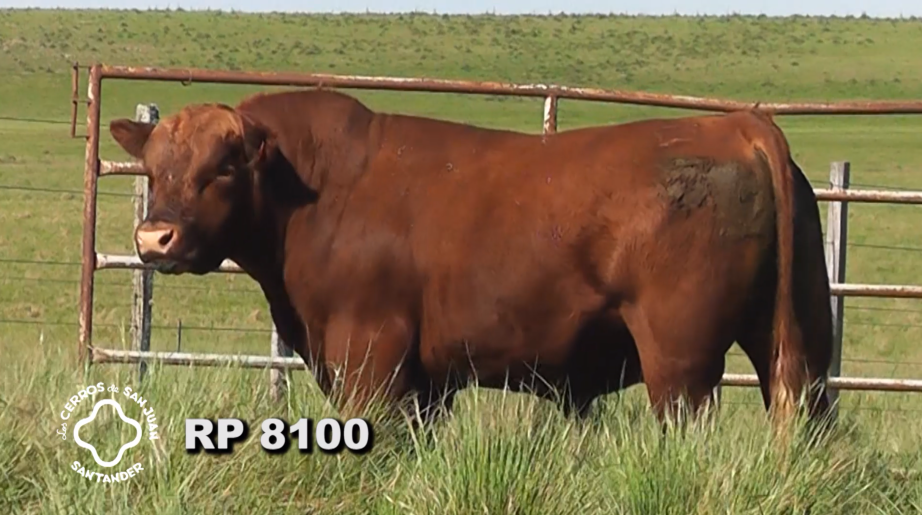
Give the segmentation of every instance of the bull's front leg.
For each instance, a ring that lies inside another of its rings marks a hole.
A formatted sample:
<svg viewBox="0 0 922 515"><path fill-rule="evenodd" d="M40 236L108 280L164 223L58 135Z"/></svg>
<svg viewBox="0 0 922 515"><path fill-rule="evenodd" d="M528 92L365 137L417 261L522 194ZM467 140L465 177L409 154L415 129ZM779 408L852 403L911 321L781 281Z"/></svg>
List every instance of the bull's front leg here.
<svg viewBox="0 0 922 515"><path fill-rule="evenodd" d="M352 314L336 314L328 320L323 346L323 363L327 378L332 384L331 399L344 417L362 416L371 401L382 402L386 408L394 408L412 392L412 377L415 328L406 317L395 315L384 317L365 318Z"/></svg>

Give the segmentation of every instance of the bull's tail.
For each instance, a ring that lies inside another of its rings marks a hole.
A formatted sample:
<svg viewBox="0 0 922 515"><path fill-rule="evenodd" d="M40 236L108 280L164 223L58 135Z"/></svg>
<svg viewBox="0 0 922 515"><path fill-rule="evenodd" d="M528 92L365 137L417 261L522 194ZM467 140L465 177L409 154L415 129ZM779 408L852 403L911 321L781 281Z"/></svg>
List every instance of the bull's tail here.
<svg viewBox="0 0 922 515"><path fill-rule="evenodd" d="M762 120L761 126L769 130L759 132L758 136L752 135L751 140L757 152L767 163L771 174L776 215L777 261L777 277L773 315L772 356L770 374L770 390L772 411L782 419L787 419L796 412L800 396L809 380L806 351L802 332L795 314L794 301L794 208L793 171L790 166L790 151L787 139L767 114L756 112L756 116Z"/></svg>

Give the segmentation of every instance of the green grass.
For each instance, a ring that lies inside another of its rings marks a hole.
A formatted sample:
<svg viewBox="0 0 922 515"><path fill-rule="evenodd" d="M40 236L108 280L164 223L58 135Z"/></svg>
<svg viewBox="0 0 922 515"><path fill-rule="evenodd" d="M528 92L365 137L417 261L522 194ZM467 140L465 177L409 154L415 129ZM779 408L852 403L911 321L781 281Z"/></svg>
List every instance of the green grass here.
<svg viewBox="0 0 922 515"><path fill-rule="evenodd" d="M921 442L917 427L922 402L911 394L848 392L841 396L848 429L821 450L785 452L772 448L754 391L727 388L720 424L660 448L641 387L605 400L602 421L585 429L562 420L551 406L521 396L474 390L463 393L457 415L419 444L403 428L379 426L376 448L365 457L267 456L257 450L259 419L274 415L319 417L324 408L309 376L296 373L292 398L284 407L266 400L266 371L156 370L149 394L165 427L157 451L140 445L134 456L153 472L126 485L85 485L68 467L74 452L56 437L55 410L77 386L103 380L130 381L131 367L94 366L85 378L75 363L82 200L83 140L68 138L70 62L435 77L540 82L760 100L911 99L922 97L922 25L916 21L820 18L552 16L311 16L168 12L0 10L0 319L0 506L27 512L101 511L122 512L276 511L435 513L581 513L580 507L599 513L802 513L812 501L815 513L907 513L922 509L922 489L917 479L900 482L888 470L916 466ZM853 183L922 190L922 121L917 116L780 118L796 158L816 186L825 184L831 160L850 160ZM180 319L183 350L267 353L270 323L265 303L254 282L236 274L202 277L155 277L153 348L175 350ZM884 377L922 377L922 306L911 300L847 299L844 374ZM851 204L847 277L854 283L918 284L920 211L913 206ZM438 94L355 92L373 108L537 132L542 124L540 100ZM102 120L133 115L137 102L157 102L164 116L191 101L237 101L254 87L105 81ZM131 303L130 273L104 270L97 274L94 342L126 349ZM181 446L184 417L242 416L252 423L250 438L231 456L187 456ZM98 250L130 253L132 178L105 178L100 183ZM677 116L684 111L561 101L560 129L653 116ZM126 157L104 133L101 157L120 160ZM733 349L728 370L749 373L752 367Z"/></svg>
<svg viewBox="0 0 922 515"><path fill-rule="evenodd" d="M290 397L276 404L268 399L265 374L208 368L194 373L153 368L153 380L140 393L158 413L160 440L141 442L122 463L143 463L144 472L126 484L95 484L67 469L74 459L93 464L86 454L53 434L59 425L54 415L68 393L86 383L78 371L49 367L39 369L22 362L6 368L0 438L0 504L28 512L185 513L235 512L432 514L459 513L581 514L792 513L912 513L922 508L922 483L893 472L894 467L913 468L918 459L867 444L869 435L888 431L889 418L883 417L861 428L848 419L830 441L811 447L805 439L778 446L762 416L740 407L727 406L716 421L703 421L683 438L671 433L664 439L643 401L603 402L596 424L576 426L535 398L473 390L461 398L453 417L429 431L414 433L405 425L370 414L376 442L367 455L300 454L294 449L272 457L259 449L259 421L276 416L292 422L301 417L337 416L303 377L295 377ZM188 455L182 447L184 418L239 416L251 424L250 436L229 455ZM110 456L134 435L109 419L94 431L105 430L104 456ZM133 382L130 369L92 370L93 380L124 385ZM44 345L34 356L59 363L67 358L59 348ZM127 415L140 418L140 410L131 404Z"/></svg>

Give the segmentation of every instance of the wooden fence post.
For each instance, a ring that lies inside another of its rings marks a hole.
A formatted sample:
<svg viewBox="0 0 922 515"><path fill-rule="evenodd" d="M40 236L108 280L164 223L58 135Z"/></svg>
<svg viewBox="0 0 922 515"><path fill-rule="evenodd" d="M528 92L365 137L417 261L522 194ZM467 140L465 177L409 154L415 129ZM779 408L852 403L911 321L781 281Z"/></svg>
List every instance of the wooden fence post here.
<svg viewBox="0 0 922 515"><path fill-rule="evenodd" d="M133 287L131 332L132 348L141 351L149 351L151 335L151 306L153 283L153 270L133 270ZM134 212L134 229L146 218L149 204L149 185L147 176L136 176L135 181ZM157 124L159 120L159 111L156 104L137 104L136 109L136 121ZM139 383L143 382L147 369L147 363L143 359L139 360L138 377Z"/></svg>
<svg viewBox="0 0 922 515"><path fill-rule="evenodd" d="M278 401L283 397L282 392L288 388L290 381L290 370L280 370L273 367L270 371L270 398L274 401ZM277 332L274 323L272 329L270 355L273 359L279 357L290 357L294 355L292 349L283 342Z"/></svg>
<svg viewBox="0 0 922 515"><path fill-rule="evenodd" d="M829 201L827 211L827 223L825 241L825 253L827 270L830 283L844 283L846 274L846 254L848 215L848 203L843 201ZM833 347L831 367L829 373L830 377L841 377L842 350L844 319L844 295L832 295L830 300L833 320ZM830 188L834 191L848 190L850 178L850 162L831 162L830 171ZM838 410L838 390L830 388L828 392L832 405L832 416L837 418Z"/></svg>

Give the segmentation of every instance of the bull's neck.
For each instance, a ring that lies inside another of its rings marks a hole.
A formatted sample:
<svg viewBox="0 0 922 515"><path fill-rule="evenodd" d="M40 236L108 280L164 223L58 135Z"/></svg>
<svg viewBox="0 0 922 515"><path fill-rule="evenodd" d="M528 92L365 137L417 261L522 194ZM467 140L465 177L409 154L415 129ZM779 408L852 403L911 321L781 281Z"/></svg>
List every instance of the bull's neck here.
<svg viewBox="0 0 922 515"><path fill-rule="evenodd" d="M240 230L231 247L228 257L238 263L247 274L259 283L270 302L287 302L284 281L284 271L286 259L286 243L291 222L296 216L301 222L316 215L319 193L305 185L295 167L284 155L280 154L277 161L267 170L253 193L253 210L239 226Z"/></svg>
<svg viewBox="0 0 922 515"><path fill-rule="evenodd" d="M311 356L310 349L306 347L305 328L294 308L284 280L285 260L285 236L288 224L294 212L291 208L286 207L282 209L271 209L256 219L250 230L243 234L230 253L229 258L233 260L253 279L258 283L268 304L271 317L281 339L294 349L305 361Z"/></svg>
<svg viewBox="0 0 922 515"><path fill-rule="evenodd" d="M271 129L276 136L279 151L260 182L254 203L256 215L248 235L240 239L231 257L268 292L274 289L284 289L285 243L294 216L298 225L309 225L310 247L323 249L332 241L336 223L348 197L348 192L363 174L370 159L368 149L376 147L369 138L376 139L383 119L351 99L328 97L326 92L319 97L323 102L310 103L308 94L301 97L305 104L296 106L299 116L291 117L289 111L283 113L272 107L272 103L249 107L250 115Z"/></svg>
<svg viewBox="0 0 922 515"><path fill-rule="evenodd" d="M283 283L284 253L284 228L290 215L286 216L282 213L270 213L266 216L262 216L255 220L248 230L242 231L230 252L228 257L239 265L245 273L258 282L268 296L271 290L281 288Z"/></svg>

